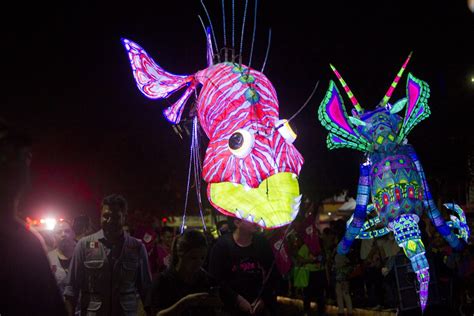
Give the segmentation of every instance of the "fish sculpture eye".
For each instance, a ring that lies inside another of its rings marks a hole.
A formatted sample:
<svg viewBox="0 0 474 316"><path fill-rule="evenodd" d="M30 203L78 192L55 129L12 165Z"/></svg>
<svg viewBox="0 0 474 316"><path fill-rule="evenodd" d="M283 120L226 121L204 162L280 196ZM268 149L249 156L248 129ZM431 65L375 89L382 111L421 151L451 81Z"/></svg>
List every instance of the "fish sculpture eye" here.
<svg viewBox="0 0 474 316"><path fill-rule="evenodd" d="M247 130L243 129L239 129L233 133L230 137L228 141L228 145L229 149L233 155L239 158L245 158L251 151L253 147L254 143L254 135Z"/></svg>
<svg viewBox="0 0 474 316"><path fill-rule="evenodd" d="M244 139L243 135L239 132L234 132L229 139L229 146L231 150L237 150L241 148L243 144L244 140Z"/></svg>

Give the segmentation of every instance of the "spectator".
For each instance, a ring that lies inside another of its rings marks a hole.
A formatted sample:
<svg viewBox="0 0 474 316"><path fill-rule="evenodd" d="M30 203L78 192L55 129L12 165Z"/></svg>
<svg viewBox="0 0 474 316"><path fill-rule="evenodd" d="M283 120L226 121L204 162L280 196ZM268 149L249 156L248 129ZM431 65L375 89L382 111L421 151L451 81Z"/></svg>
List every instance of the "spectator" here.
<svg viewBox="0 0 474 316"><path fill-rule="evenodd" d="M75 236L70 224L66 221L61 221L55 226L54 230L54 234L56 241L57 247L48 253L48 258L54 275L61 293L63 293L65 288L66 277L68 273L69 269L70 262L73 254L75 245L76 245Z"/></svg>
<svg viewBox="0 0 474 316"><path fill-rule="evenodd" d="M212 281L205 272L201 269L207 254L207 245L206 238L201 232L194 230L188 230L182 235L176 237L172 247L172 256L171 265L154 280L148 303L152 310L153 314L162 315L214 315L217 307L221 307L222 303L217 292L212 292L218 287L211 287Z"/></svg>
<svg viewBox="0 0 474 316"><path fill-rule="evenodd" d="M29 167L31 159L31 140L25 135L13 129L0 119L0 203L1 207L0 216L0 250L3 257L0 261L0 278L4 290L0 298L0 315L66 315L64 304L49 265L40 237L32 231L28 231L26 224L17 218L17 206L21 198L21 194L27 186L29 178Z"/></svg>
<svg viewBox="0 0 474 316"><path fill-rule="evenodd" d="M57 247L55 237L52 231L44 229L40 230L36 232L41 236L44 248L46 254L53 250Z"/></svg>
<svg viewBox="0 0 474 316"><path fill-rule="evenodd" d="M221 236L225 234L230 232L230 228L228 222L228 220L222 220L216 223L218 224L216 224L218 235Z"/></svg>
<svg viewBox="0 0 474 316"><path fill-rule="evenodd" d="M272 250L274 256L275 264L275 268L277 269L278 273L277 272L278 281L276 289L276 295L287 296L290 290L291 276L291 271L293 264L293 259L290 252L289 242L287 234L288 234L288 227L282 227L282 228L263 231L263 234L268 241Z"/></svg>
<svg viewBox="0 0 474 316"><path fill-rule="evenodd" d="M310 311L310 306L311 300L316 300L317 303L318 315L325 315L325 307L326 303L325 292L324 292L327 287L327 282L326 273L324 267L325 263L321 252L317 254L312 254L307 244L299 242L299 247L296 256L296 260L298 267L295 272L296 279L306 277L303 275L307 273L307 285L303 287L303 302L304 312L309 315ZM317 241L319 244L319 239Z"/></svg>
<svg viewBox="0 0 474 316"><path fill-rule="evenodd" d="M123 228L127 211L127 202L121 195L111 195L104 198L102 202L101 219L101 230L91 235L82 238L76 246L71 263L65 291L65 296L69 314L73 315L78 295L81 294L81 313L91 315L137 315L138 305L137 294L139 294L143 301L151 285L151 279L145 246L138 240L124 233Z"/></svg>
<svg viewBox="0 0 474 316"><path fill-rule="evenodd" d="M157 252L157 267L159 273L165 270L170 267L171 259L171 246L174 236L174 228L167 226L163 226L160 233L160 238L158 244L156 248Z"/></svg>
<svg viewBox="0 0 474 316"><path fill-rule="evenodd" d="M291 237L292 247L291 247L293 255L292 257L293 261L292 277L292 281L293 293L295 297L304 297L303 293L308 286L309 280L309 270L306 263L306 259L301 256L300 252L302 247L305 246L302 239L294 233ZM304 301L304 309L306 313L307 311L306 301Z"/></svg>
<svg viewBox="0 0 474 316"><path fill-rule="evenodd" d="M383 268L382 259L383 255L382 250L379 246L378 242L374 241L365 262L364 267L365 265L364 277L366 285L367 293L367 304L369 308L377 309L382 306L383 298L383 285L382 266Z"/></svg>
<svg viewBox="0 0 474 316"><path fill-rule="evenodd" d="M400 253L401 249L396 242L393 234L388 234L376 239L375 242L381 256L381 262L382 286L378 287L377 291L382 290L383 295L378 296L383 298L379 303L386 308L392 309L396 307L398 294L396 290L395 266L396 258Z"/></svg>
<svg viewBox="0 0 474 316"><path fill-rule="evenodd" d="M395 271L396 260L397 256L401 255L405 256L400 252L401 248L397 246L399 251L393 253L387 257L381 271L383 278L384 298L383 303L384 307L391 309L396 308L397 304L397 295L398 297L397 289ZM393 240L389 238L388 240Z"/></svg>
<svg viewBox="0 0 474 316"><path fill-rule="evenodd" d="M300 237L303 239L304 243L298 250L297 257L302 264L303 262L309 273L309 278L308 285L304 290L304 309L306 313L310 313L310 301L316 299L317 305L318 315L325 315L326 303L326 299L325 292L328 286L327 277L325 269L325 259L321 244L319 228L319 214L323 208L321 204L314 212L314 204L311 202L307 212L306 217L303 223L302 228L299 233Z"/></svg>
<svg viewBox="0 0 474 316"><path fill-rule="evenodd" d="M323 231L321 238L322 248L326 264L325 267L326 274L327 276L328 284L326 292L327 297L326 297L329 304L335 302L335 281L333 277L333 273L330 272L333 271L333 265L335 253L337 246L337 237L335 233L332 228L326 227Z"/></svg>
<svg viewBox="0 0 474 316"><path fill-rule="evenodd" d="M338 315L344 315L344 304L347 309L348 315L349 316L353 315L352 304L352 300L350 294L349 283L348 278L352 271L352 267L348 258L344 255L336 254L334 261L335 274L336 286L336 297L338 309Z"/></svg>
<svg viewBox="0 0 474 316"><path fill-rule="evenodd" d="M459 304L459 311L462 316L467 315L474 315L474 244L470 244L463 252L462 261L460 265L460 275L462 275L462 282L460 287Z"/></svg>
<svg viewBox="0 0 474 316"><path fill-rule="evenodd" d="M226 310L232 315L247 315L251 314L258 315L275 314L274 308L276 300L274 292L276 277L276 269L271 269L273 261L273 255L272 250L266 239L257 233L259 228L256 224L239 219L234 219L235 230L231 233L220 236L217 240L211 252L209 267L210 272L220 284L230 288L230 293L228 297L223 298Z"/></svg>
<svg viewBox="0 0 474 316"><path fill-rule="evenodd" d="M90 217L84 214L83 214L74 218L72 228L75 234L75 240L77 241L83 237L88 235L92 233L92 226Z"/></svg>
<svg viewBox="0 0 474 316"><path fill-rule="evenodd" d="M140 239L144 245L147 251L148 258L150 270L153 278L158 274L158 263L157 246L158 248L157 241L157 234L153 228L149 225L139 225L135 230L134 237Z"/></svg>

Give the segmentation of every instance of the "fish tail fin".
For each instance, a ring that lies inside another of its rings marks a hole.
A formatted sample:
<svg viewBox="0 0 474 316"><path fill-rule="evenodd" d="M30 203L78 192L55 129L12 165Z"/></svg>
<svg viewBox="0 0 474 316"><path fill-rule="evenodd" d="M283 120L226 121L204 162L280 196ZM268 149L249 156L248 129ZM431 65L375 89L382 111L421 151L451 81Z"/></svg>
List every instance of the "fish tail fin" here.
<svg viewBox="0 0 474 316"><path fill-rule="evenodd" d="M188 87L181 97L172 105L164 110L164 115L171 123L175 124L179 123L185 104L197 86L197 82L193 75L177 75L167 72L162 68L148 55L144 49L134 42L127 39L122 39L123 44L127 50L133 73L137 86L142 93L147 97L153 99L166 99L172 94L186 86Z"/></svg>

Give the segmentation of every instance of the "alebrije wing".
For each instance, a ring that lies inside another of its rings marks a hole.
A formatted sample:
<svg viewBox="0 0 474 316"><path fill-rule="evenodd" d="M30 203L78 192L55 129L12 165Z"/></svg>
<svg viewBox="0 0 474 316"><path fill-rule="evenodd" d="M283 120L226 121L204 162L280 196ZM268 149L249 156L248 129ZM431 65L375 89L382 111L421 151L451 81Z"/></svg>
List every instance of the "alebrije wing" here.
<svg viewBox="0 0 474 316"><path fill-rule="evenodd" d="M322 124L329 132L327 139L327 145L329 149L342 148L351 148L365 152L370 151L371 145L352 125L346 112L342 98L335 84L331 79L329 87L318 111L318 117Z"/></svg>
<svg viewBox="0 0 474 316"><path fill-rule="evenodd" d="M122 39L123 44L127 50L133 73L137 86L142 93L149 98L154 99L164 99L174 92L189 84L189 86L182 96L171 106L164 110L165 117L171 122L175 124L179 122L185 104L196 87L197 84L194 80L193 76L181 75L177 75L167 72L162 68L148 55L144 49L134 42L127 39Z"/></svg>
<svg viewBox="0 0 474 316"><path fill-rule="evenodd" d="M430 95L430 89L428 84L422 80L418 79L409 72L407 80L407 97L406 112L399 133L397 140L398 143L402 143L413 128L420 122L428 117L431 113L428 103L428 99Z"/></svg>

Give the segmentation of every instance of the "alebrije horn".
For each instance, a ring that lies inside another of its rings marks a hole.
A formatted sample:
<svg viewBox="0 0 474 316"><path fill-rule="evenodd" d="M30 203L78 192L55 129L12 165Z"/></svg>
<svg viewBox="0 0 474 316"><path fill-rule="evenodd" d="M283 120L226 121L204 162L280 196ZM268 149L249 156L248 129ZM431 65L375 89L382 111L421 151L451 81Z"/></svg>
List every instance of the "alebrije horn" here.
<svg viewBox="0 0 474 316"><path fill-rule="evenodd" d="M395 78L381 102L380 106L386 106L394 91L399 81L402 76L405 69L411 57L413 52L410 52L410 53Z"/></svg>
<svg viewBox="0 0 474 316"><path fill-rule="evenodd" d="M364 110L359 103L347 84L346 83L342 77L336 69L331 63L330 66L333 71L340 82L346 93L350 99L354 107L359 115L363 113L365 111Z"/></svg>

